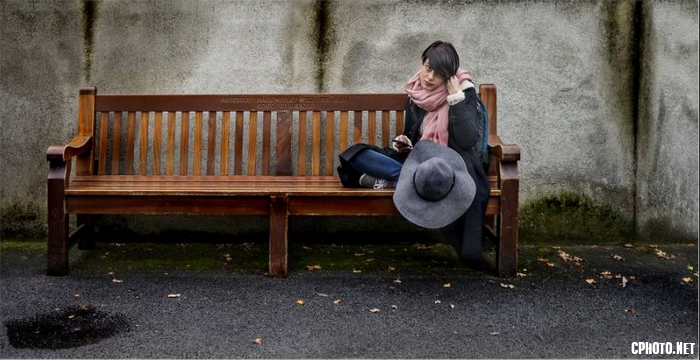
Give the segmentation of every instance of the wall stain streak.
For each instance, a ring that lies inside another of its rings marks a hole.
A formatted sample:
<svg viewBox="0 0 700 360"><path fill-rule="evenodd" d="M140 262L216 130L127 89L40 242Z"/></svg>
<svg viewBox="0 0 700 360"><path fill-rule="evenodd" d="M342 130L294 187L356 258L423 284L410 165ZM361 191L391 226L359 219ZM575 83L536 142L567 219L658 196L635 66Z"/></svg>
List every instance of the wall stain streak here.
<svg viewBox="0 0 700 360"><path fill-rule="evenodd" d="M317 64L316 77L316 91L320 93L324 92L325 74L326 67L329 60L329 56L330 50L335 40L335 34L331 20L331 1L327 0L319 0L314 5L314 10L316 18L314 33L316 44L316 60Z"/></svg>
<svg viewBox="0 0 700 360"><path fill-rule="evenodd" d="M89 84L90 79L92 63L94 36L94 31L98 16L98 8L99 2L92 0L82 0L82 19L84 55L84 60L85 82Z"/></svg>
<svg viewBox="0 0 700 360"><path fill-rule="evenodd" d="M638 216L640 197L638 184L639 180L639 165L640 153L643 149L640 148L640 141L646 142L646 139L640 139L647 135L642 128L641 119L649 119L650 111L649 96L650 88L644 85L653 74L649 74L650 64L647 64L647 54L651 53L651 49L645 49L651 42L650 37L647 32L648 29L644 22L648 21L651 22L650 16L646 16L645 5L642 1L635 3L634 18L634 28L633 39L635 39L635 46L633 50L633 57L631 62L633 65L633 75L632 91L634 95L632 99L633 151L634 156L633 163L633 174L635 180L633 184L634 203L633 216L632 220L634 224L638 223ZM639 227L636 228L635 238L639 238Z"/></svg>

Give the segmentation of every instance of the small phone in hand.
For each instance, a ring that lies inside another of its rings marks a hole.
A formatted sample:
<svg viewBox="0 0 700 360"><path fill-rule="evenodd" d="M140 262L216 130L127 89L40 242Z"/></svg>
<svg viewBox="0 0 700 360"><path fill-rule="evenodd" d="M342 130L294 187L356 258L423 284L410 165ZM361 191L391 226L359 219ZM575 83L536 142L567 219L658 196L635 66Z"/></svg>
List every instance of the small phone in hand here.
<svg viewBox="0 0 700 360"><path fill-rule="evenodd" d="M410 147L410 145L409 144L402 141L400 141L395 139L391 141L395 143L399 146L406 146Z"/></svg>

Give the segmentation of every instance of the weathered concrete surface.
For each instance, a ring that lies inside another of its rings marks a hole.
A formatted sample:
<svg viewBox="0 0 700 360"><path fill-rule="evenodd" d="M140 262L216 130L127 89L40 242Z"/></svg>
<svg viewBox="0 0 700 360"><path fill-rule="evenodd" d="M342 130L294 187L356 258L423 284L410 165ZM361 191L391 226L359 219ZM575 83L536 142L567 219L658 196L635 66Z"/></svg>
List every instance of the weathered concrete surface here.
<svg viewBox="0 0 700 360"><path fill-rule="evenodd" d="M649 229L662 230L655 235L685 240L698 238L698 101L698 1L630 2L587 1L573 2L518 1L514 2L304 1L269 1L228 1L40 2L2 1L1 132L2 204L30 201L45 206L45 150L50 144L67 142L75 132L77 88L84 84L95 84L102 93L219 93L398 92L419 66L421 51L435 38L453 42L460 53L463 67L472 70L478 83L495 83L499 88L499 131L504 140L521 146L521 201L523 205L560 192L576 193L613 208L636 225L638 236L649 237Z"/></svg>

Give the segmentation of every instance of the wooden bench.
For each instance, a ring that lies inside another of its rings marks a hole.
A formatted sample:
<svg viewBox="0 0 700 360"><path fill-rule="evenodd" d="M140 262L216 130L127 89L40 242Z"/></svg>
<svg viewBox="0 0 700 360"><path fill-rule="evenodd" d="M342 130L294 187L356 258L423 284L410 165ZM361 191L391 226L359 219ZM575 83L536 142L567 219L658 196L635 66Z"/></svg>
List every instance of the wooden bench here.
<svg viewBox="0 0 700 360"><path fill-rule="evenodd" d="M94 216L102 214L224 214L269 216L269 275L282 276L287 274L289 216L352 216L399 215L392 202L393 191L342 187L336 175L337 155L351 144L361 142L385 145L396 135L402 133L406 94L230 95L98 95L94 87L80 89L77 136L67 145L50 147L46 153L49 163L48 188L48 221L49 229L47 258L49 275L66 275L69 270L68 256L71 246L77 242L86 248L94 247ZM490 113L489 140L492 161L489 173L491 192L488 208L487 238L493 241L497 250L498 275L509 276L516 272L519 147L502 143L497 134L496 88L492 85L481 85L480 94ZM77 228L69 235L69 214L76 215ZM70 169L75 158L75 169Z"/></svg>

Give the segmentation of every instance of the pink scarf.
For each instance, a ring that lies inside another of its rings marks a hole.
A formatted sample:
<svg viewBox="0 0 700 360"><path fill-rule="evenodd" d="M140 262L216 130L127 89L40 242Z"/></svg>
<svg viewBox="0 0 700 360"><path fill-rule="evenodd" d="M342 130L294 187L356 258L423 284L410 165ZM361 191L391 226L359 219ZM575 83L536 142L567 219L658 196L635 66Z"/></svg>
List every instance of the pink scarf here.
<svg viewBox="0 0 700 360"><path fill-rule="evenodd" d="M423 89L420 80L420 70L408 82L405 87L406 92L417 105L428 112L428 116L424 121L423 134L421 140L428 139L447 147L448 137L449 107L447 101L448 92L446 86L441 86L431 92ZM466 80L472 81L471 72L459 68L456 74L460 84Z"/></svg>

